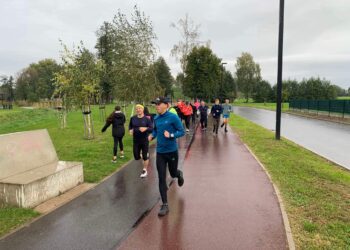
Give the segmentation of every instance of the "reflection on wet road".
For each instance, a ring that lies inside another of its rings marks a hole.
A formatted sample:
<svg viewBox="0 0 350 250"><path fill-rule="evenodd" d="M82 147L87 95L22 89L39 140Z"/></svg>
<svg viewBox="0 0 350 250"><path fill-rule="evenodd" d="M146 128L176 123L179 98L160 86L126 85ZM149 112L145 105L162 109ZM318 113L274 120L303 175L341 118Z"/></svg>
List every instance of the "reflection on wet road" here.
<svg viewBox="0 0 350 250"><path fill-rule="evenodd" d="M341 124L333 122L324 121L287 114L282 114L281 135L286 138L320 155L350 170L350 125ZM246 118L270 130L274 130L275 128L276 113L273 111L242 107L234 107L234 113L238 115Z"/></svg>

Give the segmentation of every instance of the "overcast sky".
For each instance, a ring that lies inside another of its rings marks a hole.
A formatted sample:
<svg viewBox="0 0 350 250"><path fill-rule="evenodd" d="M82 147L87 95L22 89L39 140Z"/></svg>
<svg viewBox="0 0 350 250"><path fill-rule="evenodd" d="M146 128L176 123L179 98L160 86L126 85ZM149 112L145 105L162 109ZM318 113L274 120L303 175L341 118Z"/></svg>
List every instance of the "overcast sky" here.
<svg viewBox="0 0 350 250"><path fill-rule="evenodd" d="M140 1L100 0L0 0L0 75L13 75L31 63L46 58L53 58L59 60L60 39L69 46L82 40L88 48L93 49L96 42L95 32L104 21L111 21L118 9L127 14L131 13L134 3L147 14L153 22L155 31L158 37L159 54L164 57L172 70L172 74L176 75L180 68L179 63L170 57L170 51L173 45L179 41L180 36L176 30L170 27L170 23L184 17L187 12L195 23L201 24L201 35L200 40L211 40L211 48L223 61L229 63L224 67L233 72L236 58L243 52L250 52L256 61L261 65L263 78L275 84L277 76L277 49L279 0L223 0L209 1L197 0L193 1L177 0L148 0ZM283 79L291 78L300 80L305 77L318 76L325 78L344 88L350 88L350 0L286 0L285 15L284 69Z"/></svg>

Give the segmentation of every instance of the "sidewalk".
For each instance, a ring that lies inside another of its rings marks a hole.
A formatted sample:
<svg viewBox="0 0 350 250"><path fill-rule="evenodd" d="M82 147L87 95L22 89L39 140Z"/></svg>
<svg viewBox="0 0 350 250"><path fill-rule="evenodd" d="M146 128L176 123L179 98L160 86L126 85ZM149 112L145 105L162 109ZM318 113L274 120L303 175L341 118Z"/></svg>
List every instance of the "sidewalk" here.
<svg viewBox="0 0 350 250"><path fill-rule="evenodd" d="M184 164L184 172L185 184L180 189L175 181L168 192L170 213L161 219L157 215L160 206L156 205L121 245L118 249L225 249L288 249L287 241L281 213L277 197L269 180L262 168L238 138L231 130L226 134L221 130L218 136L214 137L210 130L203 132L198 129L193 143Z"/></svg>

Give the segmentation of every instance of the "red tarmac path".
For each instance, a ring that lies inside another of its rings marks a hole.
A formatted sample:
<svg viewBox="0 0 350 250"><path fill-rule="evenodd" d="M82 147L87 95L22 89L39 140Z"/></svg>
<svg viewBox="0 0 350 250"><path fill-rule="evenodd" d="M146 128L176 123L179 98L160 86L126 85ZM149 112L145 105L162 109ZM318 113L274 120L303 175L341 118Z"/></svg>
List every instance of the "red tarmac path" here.
<svg viewBox="0 0 350 250"><path fill-rule="evenodd" d="M195 139L184 163L184 186L180 188L175 180L168 192L170 213L161 219L157 215L160 206L155 206L150 212L121 244L117 249L198 249L202 250L207 249L288 249L286 235L281 212L276 194L267 176L259 164L238 138L231 130L226 135L221 129L218 136L214 137L210 130L203 132L198 129Z"/></svg>

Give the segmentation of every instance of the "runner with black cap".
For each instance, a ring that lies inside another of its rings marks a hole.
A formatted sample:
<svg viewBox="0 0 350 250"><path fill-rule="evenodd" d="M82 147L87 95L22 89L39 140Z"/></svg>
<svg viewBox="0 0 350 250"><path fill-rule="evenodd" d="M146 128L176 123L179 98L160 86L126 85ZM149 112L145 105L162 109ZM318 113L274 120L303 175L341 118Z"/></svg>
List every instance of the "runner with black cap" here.
<svg viewBox="0 0 350 250"><path fill-rule="evenodd" d="M162 203L158 216L165 216L169 211L167 196L166 169L168 164L169 172L172 178L177 178L180 187L184 184L184 180L182 171L178 169L178 148L176 138L182 137L185 134L183 126L178 116L167 111L169 100L163 97L159 97L154 101L158 115L154 118L154 128L152 134L148 136L150 141L157 137L157 147L156 149L157 153L156 160L159 182L159 187Z"/></svg>

